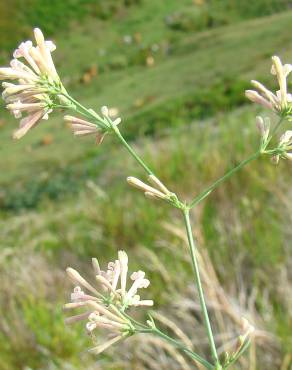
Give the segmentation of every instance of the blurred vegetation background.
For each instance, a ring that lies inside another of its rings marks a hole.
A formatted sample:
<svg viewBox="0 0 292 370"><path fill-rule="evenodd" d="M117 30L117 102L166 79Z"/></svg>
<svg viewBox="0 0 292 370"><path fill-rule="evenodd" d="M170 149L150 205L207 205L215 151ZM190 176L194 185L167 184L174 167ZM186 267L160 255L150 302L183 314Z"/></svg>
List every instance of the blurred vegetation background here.
<svg viewBox="0 0 292 370"><path fill-rule="evenodd" d="M124 119L120 127L124 134L157 171L169 187L188 200L255 149L259 140L255 127L255 116L262 111L245 100L244 93L252 77L276 88L270 74L270 57L275 54L292 63L292 2L287 0L166 0L0 0L0 62L5 66L19 42L32 36L32 28L38 26L58 44L54 57L59 74L68 90L87 106L96 109L105 104ZM114 258L118 249L125 249L130 256L130 267L145 270L153 283L147 294L156 301L155 309L168 317L172 322L160 322L164 329L179 335L177 326L181 327L201 353L208 352L195 297L185 244L182 221L177 213L166 206L158 206L127 187L125 179L128 175L143 177L142 173L113 138L108 136L100 147L95 147L92 139L76 140L63 122L61 113L55 113L19 142L12 142L11 133L18 123L6 113L1 101L0 112L0 370L105 369L192 369L194 365L153 338L132 339L96 359L84 353L89 344L82 325L66 329L63 322L62 304L69 299L70 285L63 274L66 266L78 267L87 277L91 256L97 256L102 263ZM255 343L237 368L253 370L291 370L291 290L289 284L292 209L291 196L291 164L284 161L276 167L264 158L250 165L216 191L194 211L194 227L202 255L205 286L218 343L232 342L241 314L249 317L259 330Z"/></svg>

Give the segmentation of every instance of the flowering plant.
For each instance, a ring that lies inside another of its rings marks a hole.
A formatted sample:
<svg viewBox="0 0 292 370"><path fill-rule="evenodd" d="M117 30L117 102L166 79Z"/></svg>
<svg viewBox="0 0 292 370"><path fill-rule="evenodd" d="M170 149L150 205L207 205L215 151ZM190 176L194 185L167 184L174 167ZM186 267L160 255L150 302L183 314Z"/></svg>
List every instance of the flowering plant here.
<svg viewBox="0 0 292 370"><path fill-rule="evenodd" d="M257 116L256 125L260 133L259 147L254 153L209 186L188 203L182 200L163 183L125 139L118 128L122 118L112 119L106 106L102 107L99 113L82 105L67 92L56 71L51 55L56 47L51 41L46 41L40 29L34 29L36 46L30 41L22 42L14 52L10 67L0 68L0 79L6 81L2 83L4 89L2 96L6 103L7 109L13 113L16 118L20 118L20 125L13 135L14 139L19 139L49 115L53 109L64 108L73 112L73 115L65 115L64 120L70 123L75 136L91 135L95 137L97 144L101 144L106 134L112 133L128 152L145 171L149 184L132 176L127 178L128 183L143 192L147 198L165 202L179 211L184 219L195 283L198 290L199 301L203 317L211 355L209 359L205 359L184 343L170 337L159 329L151 315L147 321L142 323L135 320L131 313L133 309L152 306L154 301L141 299L138 290L149 286L150 282L143 271L134 272L129 276L133 283L128 287L128 257L125 251L119 251L117 260L109 263L106 271L101 270L97 259L92 260L96 284L91 284L72 268L67 268L67 274L75 285L70 302L65 305L65 309L80 309L84 311L66 319L67 324L86 319L86 329L96 343L95 331L104 329L110 336L102 343L97 344L89 351L99 354L115 343L137 333L150 333L158 336L183 352L206 369L220 370L226 369L236 362L249 345L254 328L246 319L242 319L242 333L235 348L222 359L219 357L202 286L198 258L190 220L190 211L222 183L246 165L261 156L270 156L273 162L277 163L280 159L292 159L292 131L288 130L280 136L278 144L274 146L274 139L285 120L292 121L292 96L287 90L287 78L292 69L292 65L288 64L283 65L279 57L273 56L271 73L276 76L280 89L274 94L258 81L251 81L256 90L247 90L246 95L250 100L271 110L279 116L278 123L272 124L269 118ZM6 80L16 80L14 84ZM19 61L22 57L26 63Z"/></svg>

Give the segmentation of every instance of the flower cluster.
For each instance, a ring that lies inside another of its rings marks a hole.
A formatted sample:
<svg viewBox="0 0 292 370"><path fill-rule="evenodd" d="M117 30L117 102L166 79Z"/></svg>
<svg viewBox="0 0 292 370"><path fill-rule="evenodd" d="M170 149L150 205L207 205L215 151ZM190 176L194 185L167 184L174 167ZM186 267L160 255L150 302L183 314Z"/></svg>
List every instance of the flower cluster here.
<svg viewBox="0 0 292 370"><path fill-rule="evenodd" d="M106 271L102 271L99 266L98 260L94 258L92 262L96 280L98 284L98 289L93 286L89 283L75 270L71 268L67 268L67 273L69 277L76 285L71 296L71 302L64 306L65 309L86 308L86 312L67 318L66 322L71 323L83 320L87 320L86 329L91 335L95 329L104 328L109 332L110 337L106 342L96 346L91 351L97 354L103 351L111 345L121 339L134 333L135 328L133 326L130 319L125 314L126 309L132 306L153 306L153 300L141 300L137 293L139 289L148 287L150 283L145 277L145 273L142 271L135 272L131 274L132 285L127 290L128 271L128 255L123 251L119 251L117 260L109 263ZM84 292L83 287L88 293Z"/></svg>
<svg viewBox="0 0 292 370"><path fill-rule="evenodd" d="M96 138L96 143L101 144L104 138L105 134L115 128L121 121L120 116L113 121L110 117L109 113L109 109L104 105L101 109L102 117L95 112L91 111L93 117L96 124L74 116L66 115L64 118L65 121L70 123L75 136L81 136L94 135Z"/></svg>
<svg viewBox="0 0 292 370"><path fill-rule="evenodd" d="M272 60L272 64L271 73L276 76L279 85L279 89L275 94L265 87L264 85L257 81L253 80L251 81L252 85L257 89L255 90L247 90L245 93L248 99L265 107L273 110L278 114L282 116L289 117L291 116L292 108L292 95L287 92L287 78L289 74L292 70L292 64L287 64L283 65L279 57L273 55Z"/></svg>
<svg viewBox="0 0 292 370"><path fill-rule="evenodd" d="M34 34L37 46L33 46L32 41L28 41L22 42L13 54L14 59L10 63L10 67L4 68L0 68L0 80L15 80L16 84L5 82L1 83L4 89L2 96L7 104L7 109L11 111L16 118L21 118L23 113L28 114L21 119L19 129L14 132L14 138L18 139L27 133L30 129L38 124L41 119L48 119L48 114L51 112L53 103L50 88L56 86L61 86L61 84L52 59L51 54L56 48L52 41L45 41L42 33L40 29L36 28ZM20 57L24 59L26 63L19 61Z"/></svg>
<svg viewBox="0 0 292 370"><path fill-rule="evenodd" d="M4 89L2 96L6 103L7 109L13 113L16 118L21 118L19 129L15 131L13 137L18 139L24 136L29 130L37 125L41 119L47 119L53 108L58 107L67 108L71 108L75 111L82 112L86 111L86 116L91 120L89 121L69 115L65 116L65 121L70 121L74 135L79 136L95 134L97 143L100 144L107 132L114 130L121 121L119 117L114 120L111 119L111 113L105 105L101 110L102 116L98 115L94 110L83 108L83 110L79 111L76 105L81 106L68 95L60 80L53 62L51 54L56 48L52 41L45 41L43 34L40 29L36 28L34 34L36 42L36 46L30 41L22 42L13 54L14 59L10 63L10 67L4 68L0 68L0 80L16 80L15 84L8 82L3 82L2 86ZM24 58L25 64L17 59ZM22 118L23 113L28 114Z"/></svg>

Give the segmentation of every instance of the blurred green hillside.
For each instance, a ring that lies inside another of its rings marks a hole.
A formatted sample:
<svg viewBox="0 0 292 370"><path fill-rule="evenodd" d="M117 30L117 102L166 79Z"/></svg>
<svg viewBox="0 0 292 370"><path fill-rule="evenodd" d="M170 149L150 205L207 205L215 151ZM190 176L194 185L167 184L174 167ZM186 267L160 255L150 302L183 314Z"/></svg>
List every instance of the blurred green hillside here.
<svg viewBox="0 0 292 370"><path fill-rule="evenodd" d="M210 183L255 150L259 140L254 121L260 110L246 101L243 94L251 78L258 79L275 88L270 73L270 57L277 53L286 63L292 60L291 28L292 20L291 0L258 0L254 2L235 0L206 1L202 0L161 1L143 0L74 0L62 1L12 0L8 3L0 0L0 60L6 64L13 50L23 38L31 38L33 26L40 26L57 44L54 59L66 88L85 105L97 109L106 104L122 116L121 131L146 158L169 187L188 200ZM113 138L108 136L100 147L95 147L92 139L76 140L63 122L61 113L56 113L20 141L12 142L11 133L18 123L5 110L1 102L0 134L0 370L99 369L153 369L129 344L129 357L117 348L97 361L82 353L89 345L81 327L64 328L62 306L69 296L69 287L63 271L69 264L87 273L91 256L97 256L104 263L123 247L130 255L131 267L146 270L152 282L149 294L153 296L157 308L174 320L172 307L174 297L183 310L185 301L192 298L190 268L183 251L183 242L174 230L184 231L179 215L165 206L159 207L127 187L125 178L130 175L143 177L142 173ZM262 370L288 370L290 363L291 335L289 329L289 250L291 242L291 164L284 162L276 167L263 158L244 169L240 174L211 195L194 213L194 229L203 250L208 250L221 283L232 303L247 311L260 327L270 333L270 341L258 340L256 351L249 353L237 369ZM181 369L168 361L169 353L157 362L161 369ZM177 322L188 334L189 324L181 319ZM191 308L187 311L191 318L196 316ZM242 294L247 301L243 308ZM195 330L188 335L196 338Z"/></svg>

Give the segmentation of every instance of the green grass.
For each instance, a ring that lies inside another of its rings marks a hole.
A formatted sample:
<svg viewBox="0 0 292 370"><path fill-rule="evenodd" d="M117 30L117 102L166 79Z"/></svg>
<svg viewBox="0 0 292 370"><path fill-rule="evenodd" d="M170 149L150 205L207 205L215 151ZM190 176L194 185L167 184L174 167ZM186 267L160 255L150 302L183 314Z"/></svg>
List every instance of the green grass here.
<svg viewBox="0 0 292 370"><path fill-rule="evenodd" d="M145 268L152 281L150 292L159 308L166 310L178 288L181 300L189 293L183 281L190 281L190 267L186 260L173 258L181 247L181 240L165 230L164 223L170 223L172 230L184 228L177 214L166 206L159 207L128 187L125 179L128 175L143 176L141 171L109 135L100 147L94 147L92 139L76 140L63 123L61 114L55 114L20 141L12 142L9 135L17 123L2 110L1 119L4 123L0 128L0 203L1 269L0 304L0 368L6 370L16 369L26 366L33 369L65 369L68 364L78 370L93 363L92 358L79 359L88 344L81 328L64 330L60 305L69 298L63 270L69 264L86 272L90 257L97 255L103 262L114 257L117 249L124 248L130 254L132 268ZM85 22L77 22L78 17L70 16L76 23L60 33L55 32L54 38L57 43L56 60L60 74L69 90L86 105L97 109L103 104L118 107L123 120L120 128L166 183L184 199L189 200L208 184L255 150L259 141L254 122L258 109L245 102L244 91L250 78L263 79L273 86L268 76L271 55L278 54L287 62L292 56L292 43L289 30L292 18L292 11L242 22L242 10L230 11L223 26L198 30L177 30L165 24L165 17L190 8L191 1L182 1L179 9L177 1L159 2L146 1L141 4L115 10L108 16L84 16ZM266 306L264 295L257 294L256 306L268 329L284 340L273 361L278 365L289 350L288 307L284 297L288 289L279 271L287 271L287 250L290 240L291 209L289 183L292 168L285 162L276 167L271 165L267 158L262 158L242 171L238 177L229 181L211 195L195 213L196 229L202 248L207 248L213 260L223 286L228 291L233 291L238 269L239 259L247 292L255 287L270 297L270 307ZM99 73L87 84L81 83L82 76L95 64ZM270 359L260 352L257 369L268 369ZM153 55L155 63L152 67L145 66L146 56ZM109 368L110 356L101 357L101 366ZM129 45L123 42L125 34L138 39ZM159 46L157 53L150 50L154 43ZM254 18L260 14L251 12L246 18ZM122 365L113 365L113 369L120 369ZM158 263L153 256L153 252L159 257Z"/></svg>

